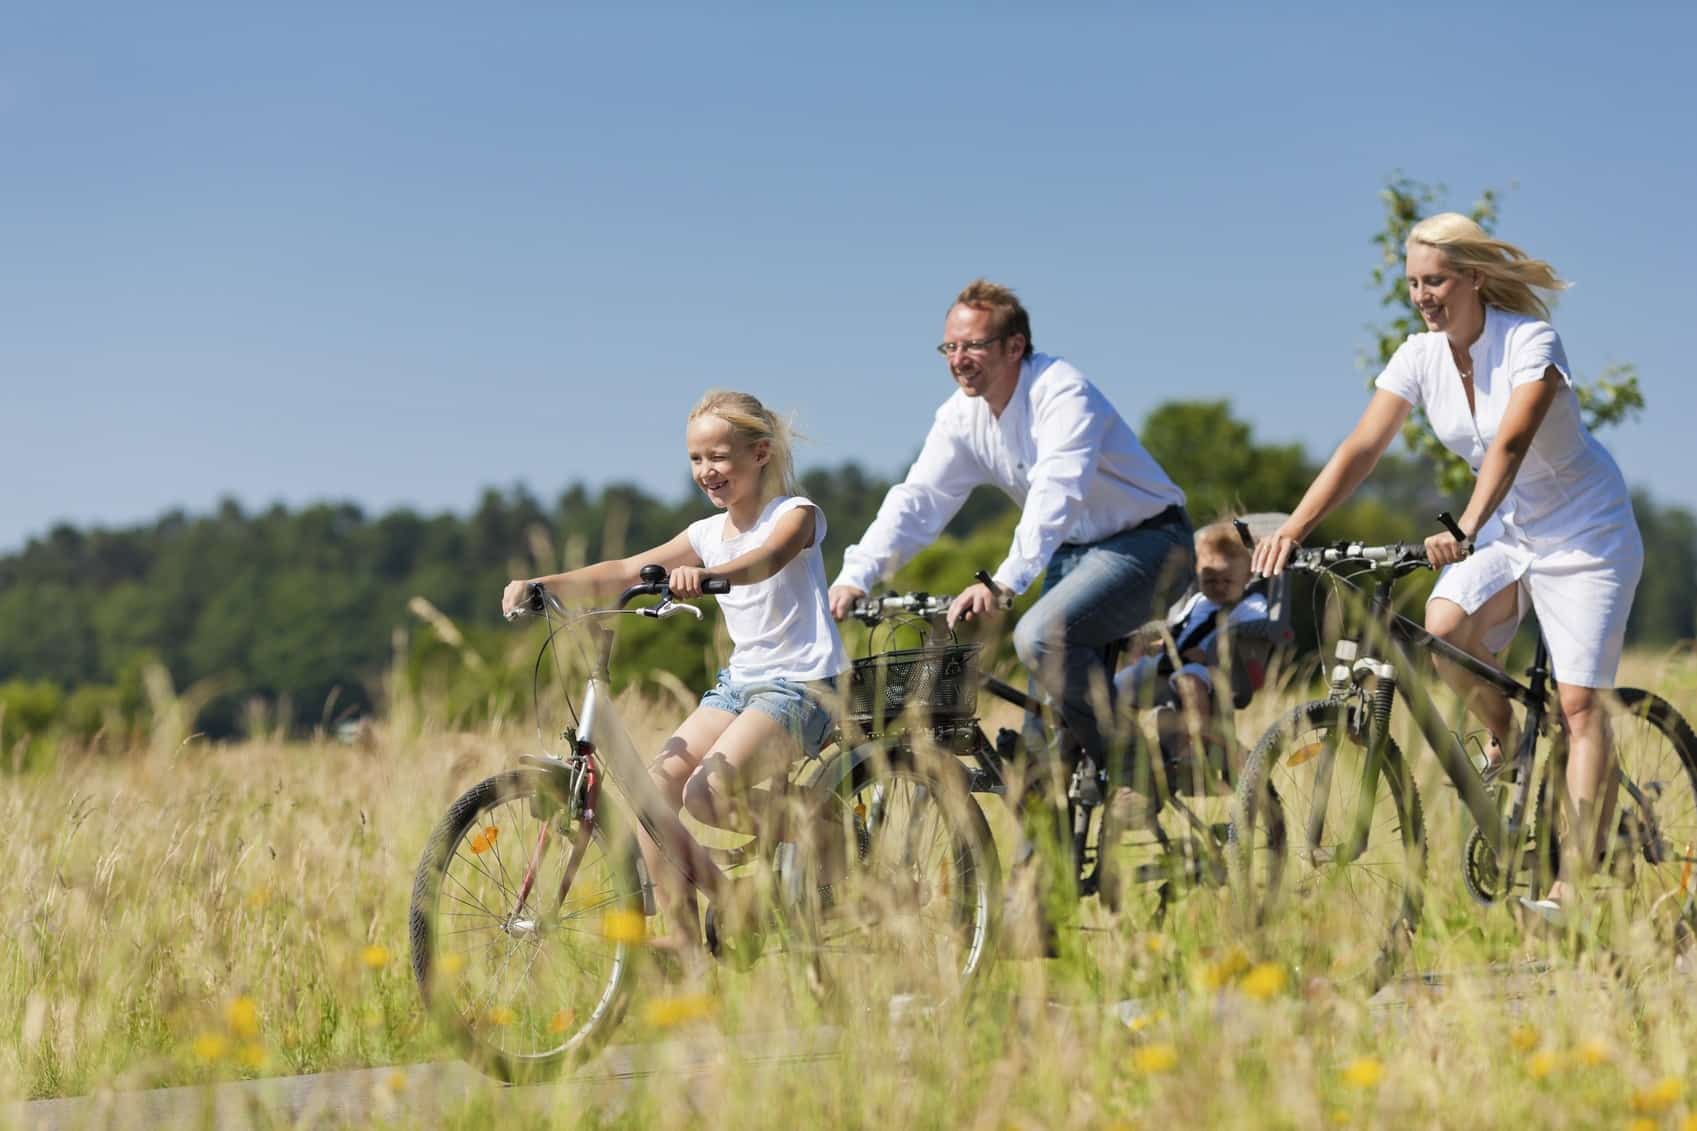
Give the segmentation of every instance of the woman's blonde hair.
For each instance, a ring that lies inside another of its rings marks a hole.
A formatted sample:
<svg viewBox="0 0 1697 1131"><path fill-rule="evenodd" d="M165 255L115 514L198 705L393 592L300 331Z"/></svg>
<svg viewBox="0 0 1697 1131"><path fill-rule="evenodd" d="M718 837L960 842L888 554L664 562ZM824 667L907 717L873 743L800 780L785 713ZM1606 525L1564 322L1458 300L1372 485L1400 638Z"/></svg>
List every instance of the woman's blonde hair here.
<svg viewBox="0 0 1697 1131"><path fill-rule="evenodd" d="M1487 305L1547 321L1549 317L1548 303L1533 290L1558 291L1571 285L1560 278L1548 262L1532 258L1516 246L1490 236L1475 220L1449 211L1426 218L1411 228L1404 251L1418 243L1438 249L1455 270L1480 273L1479 295Z"/></svg>
<svg viewBox="0 0 1697 1131"><path fill-rule="evenodd" d="M707 414L729 423L738 442L749 444L765 441L768 445L769 460L762 469L760 485L763 500L797 493L792 453L794 436L791 426L750 393L716 389L707 392L689 414L690 422Z"/></svg>

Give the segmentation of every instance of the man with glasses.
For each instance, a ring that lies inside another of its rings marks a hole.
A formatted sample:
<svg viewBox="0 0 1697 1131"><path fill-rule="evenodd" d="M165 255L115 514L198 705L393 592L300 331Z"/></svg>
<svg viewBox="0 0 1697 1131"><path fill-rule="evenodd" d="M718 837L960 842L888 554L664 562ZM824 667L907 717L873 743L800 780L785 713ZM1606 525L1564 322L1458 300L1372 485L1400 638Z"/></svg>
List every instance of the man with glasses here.
<svg viewBox="0 0 1697 1131"><path fill-rule="evenodd" d="M1188 579L1193 548L1183 494L1146 450L1106 397L1070 363L1033 350L1029 316L1011 289L980 279L964 288L947 314L943 342L937 347L959 389L938 410L920 455L903 482L892 487L861 541L847 549L842 570L829 594L830 610L840 621L873 585L935 539L978 485L998 486L1022 507L1011 548L993 575L994 589L977 583L962 592L949 611L949 623L997 612L1000 598L1022 593L1043 574L1042 596L1021 619L1013 635L1019 659L1059 709L1068 731L1101 766L1106 746L1096 713L1096 689L1111 685L1111 674L1100 671L1104 646L1129 634L1166 606Z"/></svg>

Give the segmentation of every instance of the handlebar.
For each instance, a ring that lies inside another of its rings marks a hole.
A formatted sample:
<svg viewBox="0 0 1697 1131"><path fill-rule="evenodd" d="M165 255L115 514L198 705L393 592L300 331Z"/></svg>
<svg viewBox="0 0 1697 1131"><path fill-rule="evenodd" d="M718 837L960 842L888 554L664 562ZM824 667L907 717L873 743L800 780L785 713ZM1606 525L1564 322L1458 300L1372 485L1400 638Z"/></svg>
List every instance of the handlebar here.
<svg viewBox="0 0 1697 1131"><path fill-rule="evenodd" d="M946 615L955 599L955 595L943 594L929 594L920 590L900 594L891 592L879 597L864 597L855 601L848 615L868 625L875 625L890 615L906 614L926 619L933 619ZM988 571L978 570L974 576L978 582L996 592L996 586ZM1013 606L1012 598L999 594L997 604L1003 611Z"/></svg>
<svg viewBox="0 0 1697 1131"><path fill-rule="evenodd" d="M645 565L640 572L641 581L622 592L614 607L623 611L633 599L644 596L655 596L661 598L659 605L636 610L639 614L658 619L664 619L685 610L700 620L703 615L699 607L676 601L671 593L665 569L657 565ZM539 614L549 608L563 617L567 612L557 597L539 582L529 582L523 603L505 615L510 622L521 616ZM707 577L702 584L703 594L719 595L731 590L730 581L719 577Z"/></svg>

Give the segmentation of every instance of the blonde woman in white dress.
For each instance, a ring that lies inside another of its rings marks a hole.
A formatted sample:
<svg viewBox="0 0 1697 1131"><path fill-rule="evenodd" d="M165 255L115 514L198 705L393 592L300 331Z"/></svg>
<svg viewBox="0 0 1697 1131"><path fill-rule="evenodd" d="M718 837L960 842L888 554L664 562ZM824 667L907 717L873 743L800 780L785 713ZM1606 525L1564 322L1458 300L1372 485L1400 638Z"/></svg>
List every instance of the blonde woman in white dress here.
<svg viewBox="0 0 1697 1131"><path fill-rule="evenodd" d="M1430 332L1411 335L1387 364L1365 411L1278 533L1257 546L1253 563L1260 573L1279 573L1296 545L1368 476L1416 406L1423 407L1439 441L1475 469L1475 488L1458 522L1466 543L1445 532L1425 540L1431 563L1443 569L1426 609L1427 630L1489 663L1506 648L1528 607L1534 609L1548 645L1562 714L1570 739L1566 782L1580 844L1546 899L1528 903L1537 912L1556 916L1582 870L1590 866L1614 808L1615 778L1601 693L1613 687L1644 554L1627 486L1618 466L1583 423L1568 361L1539 291L1566 287L1551 266L1490 235L1467 217L1447 212L1418 223L1407 238L1405 263L1411 298ZM1464 698L1492 735L1487 774L1514 748L1514 715L1502 694L1447 663L1438 671Z"/></svg>

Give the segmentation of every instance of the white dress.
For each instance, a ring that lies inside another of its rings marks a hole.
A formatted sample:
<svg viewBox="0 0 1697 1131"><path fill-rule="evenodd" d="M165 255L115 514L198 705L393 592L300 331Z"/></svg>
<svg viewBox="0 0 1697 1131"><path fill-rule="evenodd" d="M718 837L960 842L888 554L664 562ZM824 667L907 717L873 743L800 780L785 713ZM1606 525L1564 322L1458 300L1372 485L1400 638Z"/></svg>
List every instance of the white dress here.
<svg viewBox="0 0 1697 1131"><path fill-rule="evenodd" d="M1442 331L1411 335L1387 364L1376 385L1424 409L1439 440L1477 471L1499 428L1514 388L1539 379L1553 365L1565 381L1540 427L1504 501L1477 533L1475 553L1443 571L1431 596L1452 601L1471 614L1507 585L1518 585L1517 615L1484 641L1493 652L1505 649L1529 604L1536 611L1558 682L1589 687L1613 687L1633 598L1643 565L1643 549L1626 482L1614 460L1584 425L1565 353L1555 330L1545 322L1487 306L1485 329L1470 349L1474 375L1474 409L1470 412L1463 382Z"/></svg>

